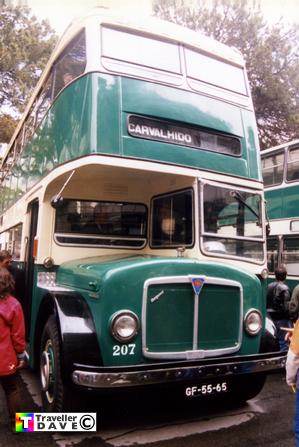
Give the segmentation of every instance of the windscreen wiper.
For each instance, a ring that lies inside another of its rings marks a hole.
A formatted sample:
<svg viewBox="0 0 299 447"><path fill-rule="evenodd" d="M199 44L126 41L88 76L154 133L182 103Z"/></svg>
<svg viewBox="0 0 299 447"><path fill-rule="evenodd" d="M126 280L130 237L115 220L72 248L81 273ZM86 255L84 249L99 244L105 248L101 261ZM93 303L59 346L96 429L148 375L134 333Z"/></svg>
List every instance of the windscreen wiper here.
<svg viewBox="0 0 299 447"><path fill-rule="evenodd" d="M246 202L240 193L241 192L235 191L231 191L230 194L231 196L241 203L257 217L258 221L258 225L260 225L261 227L260 216L250 205L249 206Z"/></svg>

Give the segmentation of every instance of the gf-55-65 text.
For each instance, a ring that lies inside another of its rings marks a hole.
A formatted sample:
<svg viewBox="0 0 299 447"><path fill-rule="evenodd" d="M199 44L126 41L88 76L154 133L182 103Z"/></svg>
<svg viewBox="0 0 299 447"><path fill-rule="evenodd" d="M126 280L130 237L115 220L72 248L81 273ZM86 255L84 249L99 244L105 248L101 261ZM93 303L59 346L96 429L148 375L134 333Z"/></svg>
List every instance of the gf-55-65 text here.
<svg viewBox="0 0 299 447"><path fill-rule="evenodd" d="M220 382L222 383L212 384L205 384L199 387L195 386L189 387L187 387L185 391L185 395L188 397L192 397L198 395L202 395L218 393L225 392L227 391L227 382Z"/></svg>

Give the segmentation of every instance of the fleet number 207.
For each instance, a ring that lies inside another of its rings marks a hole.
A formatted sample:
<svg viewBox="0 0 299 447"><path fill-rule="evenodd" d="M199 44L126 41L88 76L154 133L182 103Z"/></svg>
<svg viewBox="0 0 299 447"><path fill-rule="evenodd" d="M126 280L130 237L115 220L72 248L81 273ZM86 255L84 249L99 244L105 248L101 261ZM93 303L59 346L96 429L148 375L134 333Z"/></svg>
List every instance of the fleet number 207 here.
<svg viewBox="0 0 299 447"><path fill-rule="evenodd" d="M125 345L114 345L113 348L113 356L121 356L134 355L135 353L135 349L136 345L134 344L129 344Z"/></svg>

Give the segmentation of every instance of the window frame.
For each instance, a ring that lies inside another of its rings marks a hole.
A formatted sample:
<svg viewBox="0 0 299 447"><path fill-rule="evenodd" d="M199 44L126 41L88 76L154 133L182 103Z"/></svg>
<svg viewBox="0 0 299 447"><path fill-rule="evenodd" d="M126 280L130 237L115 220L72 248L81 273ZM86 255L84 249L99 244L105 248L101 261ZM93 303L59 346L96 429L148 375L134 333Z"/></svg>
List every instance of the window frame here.
<svg viewBox="0 0 299 447"><path fill-rule="evenodd" d="M77 233L56 232L57 216L57 211L55 212L54 221L53 239L56 244L60 246L73 247L103 248L108 249L126 249L139 250L144 248L148 241L148 208L146 204L139 202L131 202L111 201L104 200L82 199L74 198L65 198L64 201L92 202L103 203L129 205L139 205L144 207L145 211L145 226L144 237L137 237L134 235L108 235L106 234L100 235L79 232ZM80 243L59 241L59 237L63 238L76 239L97 240L102 243L97 244L93 243ZM127 243L113 245L113 241L144 242L137 246L131 245ZM112 244L107 242L112 240Z"/></svg>
<svg viewBox="0 0 299 447"><path fill-rule="evenodd" d="M281 244L281 248L280 263L284 264L286 266L288 274L290 277L298 276L298 273L291 273L289 267L288 269L288 265L290 265L290 263L286 263L284 258L285 254L285 241L288 240L297 240L298 242L298 253L299 251L299 235L290 234L286 235L283 235L282 237ZM298 255L298 265L299 265L299 253ZM297 264L297 263L293 263L293 264Z"/></svg>
<svg viewBox="0 0 299 447"><path fill-rule="evenodd" d="M285 180L285 170L286 158L286 154L284 149L280 149L268 155L267 153L263 158L263 154L261 154L262 163L262 175L265 188L270 188L272 187L281 185ZM283 160L281 164L275 164L277 165L272 164L272 166L266 169L271 170L275 168L273 167L278 167L282 165L282 174L281 181L269 184L265 184L264 176L263 161L264 160L270 158L274 158L272 157L277 155L283 155Z"/></svg>
<svg viewBox="0 0 299 447"><path fill-rule="evenodd" d="M285 153L285 181L290 184L295 182L299 182L299 174L297 179L288 179L288 168L291 163L294 163L289 161L290 153L291 152L297 150L299 155L299 144L295 144L295 145L287 147ZM298 161L299 163L299 158L295 161Z"/></svg>
<svg viewBox="0 0 299 447"><path fill-rule="evenodd" d="M266 255L265 223L265 206L263 198L262 191L259 191L230 184L220 183L206 180L198 179L199 185L198 191L199 197L199 244L201 252L207 256L241 260L247 262L258 265L264 264ZM262 232L260 237L236 236L220 235L205 231L204 224L205 224L204 215L205 217L204 208L204 188L207 184L216 188L250 193L253 195L259 195L260 197L261 211L260 209L261 226ZM242 242L251 242L261 244L262 248L262 257L260 260L243 256L231 255L231 254L209 251L204 249L204 238L209 238L215 240L229 239Z"/></svg>
<svg viewBox="0 0 299 447"><path fill-rule="evenodd" d="M195 196L193 188L188 187L178 190L172 191L165 193L156 195L151 198L150 209L150 214L149 219L150 217L149 229L150 233L149 238L149 245L151 249L158 250L177 249L178 247L182 247L190 249L195 246L195 205L194 200ZM153 204L155 200L181 194L188 191L191 192L192 212L191 222L192 228L192 242L188 245L186 244L178 243L170 245L153 245L153 214L154 216L153 209Z"/></svg>

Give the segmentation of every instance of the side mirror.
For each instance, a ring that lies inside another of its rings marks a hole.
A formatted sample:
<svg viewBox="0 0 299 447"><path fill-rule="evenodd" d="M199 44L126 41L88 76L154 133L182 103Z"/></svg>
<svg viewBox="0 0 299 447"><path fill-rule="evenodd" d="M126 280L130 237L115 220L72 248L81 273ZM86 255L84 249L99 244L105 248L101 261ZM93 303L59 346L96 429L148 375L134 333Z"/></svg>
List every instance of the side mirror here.
<svg viewBox="0 0 299 447"><path fill-rule="evenodd" d="M75 170L73 170L67 179L59 192L54 196L52 198L50 203L53 208L56 209L62 206L64 200L62 196L62 194L67 185L71 179L75 172Z"/></svg>
<svg viewBox="0 0 299 447"><path fill-rule="evenodd" d="M63 204L64 200L62 196L56 195L52 197L51 202L50 202L52 207L55 209L56 209L60 208Z"/></svg>

